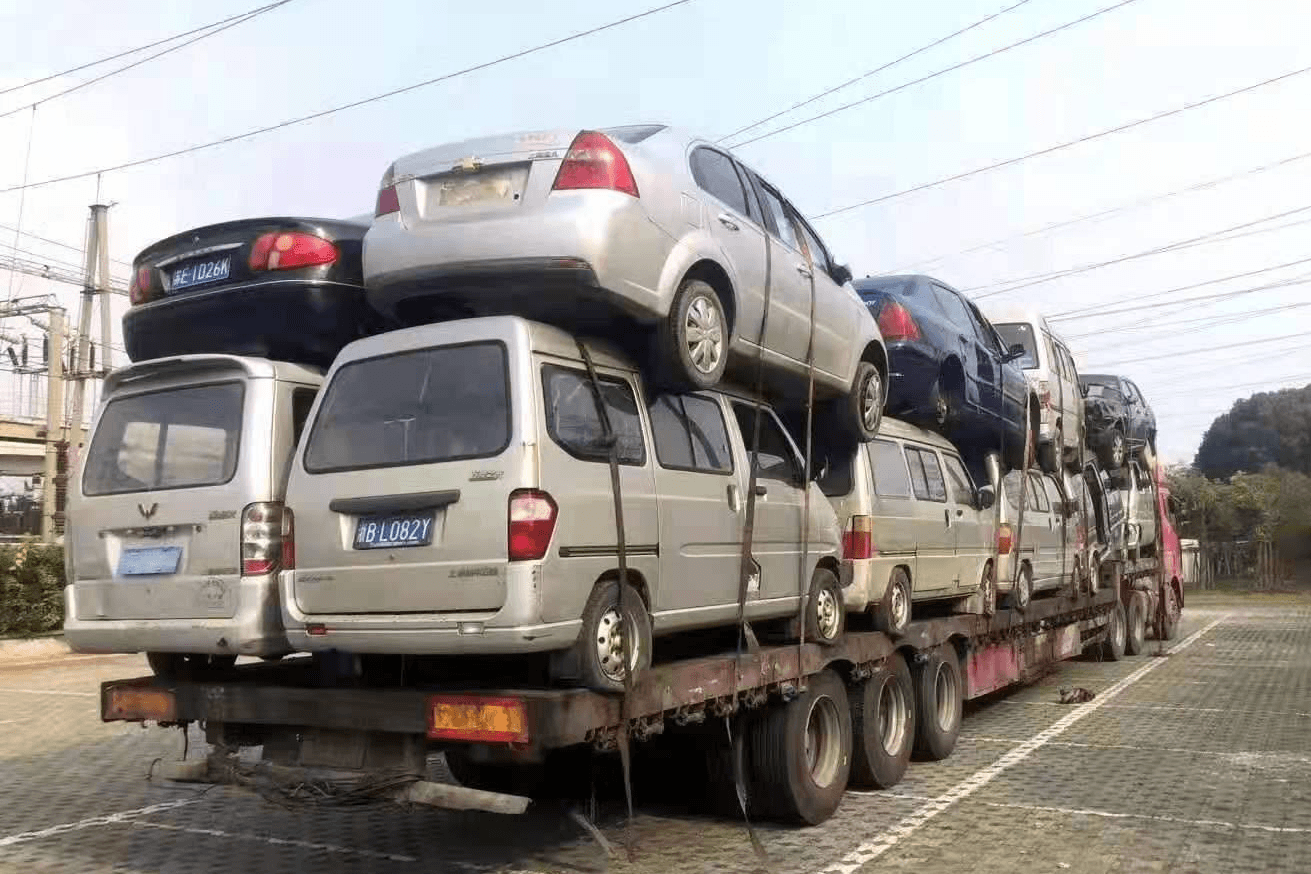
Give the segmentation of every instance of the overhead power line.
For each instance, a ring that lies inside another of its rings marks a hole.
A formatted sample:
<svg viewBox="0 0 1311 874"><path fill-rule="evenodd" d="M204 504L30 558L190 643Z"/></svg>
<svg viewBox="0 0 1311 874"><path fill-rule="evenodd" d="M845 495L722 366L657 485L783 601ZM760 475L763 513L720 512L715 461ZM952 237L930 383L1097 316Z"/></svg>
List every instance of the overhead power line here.
<svg viewBox="0 0 1311 874"><path fill-rule="evenodd" d="M1311 152L1305 152L1294 156L1239 172L1207 180L1167 192L1127 202L1095 212L1048 224L1026 231L973 246L953 253L914 261L887 273L901 274L936 263L1075 225L1105 217L1184 194L1203 190L1245 177L1281 167L1311 157Z"/></svg>
<svg viewBox="0 0 1311 874"><path fill-rule="evenodd" d="M1129 364L1201 354L1208 354L1214 352L1213 348L1208 347L1165 353L1118 361L1101 367L1119 367ZM1304 331L1295 333L1273 337L1226 344L1226 348L1236 348L1311 336L1311 331Z"/></svg>
<svg viewBox="0 0 1311 874"><path fill-rule="evenodd" d="M999 55L1019 47L1078 25L1138 0L1120 0L1120 2L1082 17L964 61L939 70L916 79L810 117L775 129L735 144L732 148L739 148L870 102Z"/></svg>
<svg viewBox="0 0 1311 874"><path fill-rule="evenodd" d="M69 87L56 93L0 114L0 119L13 115L31 106L32 108L86 88L104 80L142 65L162 56L179 50L196 42L216 35L226 30L244 23L258 16L291 2L291 0L278 0L278 1L248 12L187 40L135 61Z"/></svg>
<svg viewBox="0 0 1311 874"><path fill-rule="evenodd" d="M892 200L913 193L930 189L1019 163L1132 129L1209 105L1311 72L1311 65L1233 90L1100 131L1025 154L905 189L838 208L813 216L816 220L830 217L868 206Z"/></svg>
<svg viewBox="0 0 1311 874"><path fill-rule="evenodd" d="M10 225L0 223L0 229L12 231L35 240L67 250L83 254L84 248L35 234L28 231L24 231ZM132 263L118 259L110 258L111 262L130 268L132 267Z"/></svg>
<svg viewBox="0 0 1311 874"><path fill-rule="evenodd" d="M1164 327L1173 328L1191 325L1199 325L1212 326L1257 318L1279 312L1311 306L1311 300L1278 305L1248 312L1223 315L1209 314L1209 315L1178 320L1170 318L1153 320L1148 323L1140 319L1134 324L1128 324L1105 330L1067 336L1062 339L1073 342L1093 337L1103 337L1129 331L1139 331L1144 330L1159 331ZM1172 329L1170 336L1178 336ZM1142 342L1138 338L1128 342ZM1114 347L1101 346L1102 349Z"/></svg>
<svg viewBox="0 0 1311 874"><path fill-rule="evenodd" d="M715 141L721 143L766 123L819 100L862 80L875 75L981 26L1031 1L1021 0L947 35L914 50L882 65L791 105L787 108L745 126Z"/></svg>
<svg viewBox="0 0 1311 874"><path fill-rule="evenodd" d="M238 134L148 157L91 170L0 189L0 194L13 192L25 188L41 187L149 164L170 158L192 153L251 138L298 124L314 120L413 91L530 55L612 29L693 2L693 0L674 0L665 4L547 42L452 72L330 108Z"/></svg>

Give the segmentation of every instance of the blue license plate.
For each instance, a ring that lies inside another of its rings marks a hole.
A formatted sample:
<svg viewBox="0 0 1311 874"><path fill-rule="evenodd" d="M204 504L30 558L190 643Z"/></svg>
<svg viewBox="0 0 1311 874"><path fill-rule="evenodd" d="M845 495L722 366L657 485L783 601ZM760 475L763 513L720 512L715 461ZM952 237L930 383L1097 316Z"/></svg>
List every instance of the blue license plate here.
<svg viewBox="0 0 1311 874"><path fill-rule="evenodd" d="M231 255L193 261L175 268L171 274L170 291L175 292L182 289L226 280L230 277Z"/></svg>
<svg viewBox="0 0 1311 874"><path fill-rule="evenodd" d="M134 548L125 549L121 555L118 567L118 574L124 576L173 574L177 572L180 561L182 550L179 546Z"/></svg>
<svg viewBox="0 0 1311 874"><path fill-rule="evenodd" d="M420 513L392 514L361 517L357 523L354 545L356 549L396 548L426 546L432 543L435 516L433 510Z"/></svg>

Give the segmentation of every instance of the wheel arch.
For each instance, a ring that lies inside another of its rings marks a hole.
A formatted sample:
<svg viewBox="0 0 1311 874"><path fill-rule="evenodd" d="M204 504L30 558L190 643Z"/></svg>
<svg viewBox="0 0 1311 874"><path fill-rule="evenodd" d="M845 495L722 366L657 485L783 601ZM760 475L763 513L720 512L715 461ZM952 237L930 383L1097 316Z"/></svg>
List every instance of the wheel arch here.
<svg viewBox="0 0 1311 874"><path fill-rule="evenodd" d="M650 588L644 574L630 566L627 570L627 581L636 590L643 601L644 607L649 615L652 611L652 605ZM604 583L620 581L620 573L618 568L613 568L601 574L597 579L593 586Z"/></svg>
<svg viewBox="0 0 1311 874"><path fill-rule="evenodd" d="M714 289L725 311L730 337L736 329L738 308L734 283L727 270L718 262L710 258L703 257L689 265L677 282L679 288L686 280L693 279L704 281Z"/></svg>

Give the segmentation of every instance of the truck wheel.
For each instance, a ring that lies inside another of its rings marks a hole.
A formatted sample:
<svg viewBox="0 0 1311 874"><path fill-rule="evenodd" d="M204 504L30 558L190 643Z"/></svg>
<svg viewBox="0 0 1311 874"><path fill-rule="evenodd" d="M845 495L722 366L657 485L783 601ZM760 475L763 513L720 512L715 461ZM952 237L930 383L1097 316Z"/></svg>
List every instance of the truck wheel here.
<svg viewBox="0 0 1311 874"><path fill-rule="evenodd" d="M911 589L910 580L904 568L898 567L893 570L885 595L881 603L876 606L874 618L877 629L886 633L896 635L904 634L909 623L911 615Z"/></svg>
<svg viewBox="0 0 1311 874"><path fill-rule="evenodd" d="M1027 611L1032 595L1032 574L1029 565L1023 564L1008 596L1008 606L1021 612Z"/></svg>
<svg viewBox="0 0 1311 874"><path fill-rule="evenodd" d="M650 666L652 646L652 630L649 616L639 593L632 586L625 586L623 592L624 621L620 621L619 583L612 580L596 584L582 615L583 626L577 646L577 662L579 678L585 687L604 692L623 692L626 672L623 655L625 637L629 639L629 666L636 674Z"/></svg>
<svg viewBox="0 0 1311 874"><path fill-rule="evenodd" d="M173 653L147 652L147 661L154 674L162 679L177 680L200 680L228 670L234 666L237 657L233 655L213 655L189 653Z"/></svg>
<svg viewBox="0 0 1311 874"><path fill-rule="evenodd" d="M1145 647L1147 618L1146 597L1143 592L1133 592L1130 601L1127 613L1127 622L1125 644L1124 648L1127 655L1134 656L1139 655Z"/></svg>
<svg viewBox="0 0 1311 874"><path fill-rule="evenodd" d="M1101 646L1101 654L1106 661L1119 661L1124 657L1126 642L1126 620L1125 611L1122 603L1117 602L1111 613L1107 628L1106 637Z"/></svg>
<svg viewBox="0 0 1311 874"><path fill-rule="evenodd" d="M1158 624L1156 635L1158 639L1167 641L1172 640L1177 636L1180 611L1177 598L1172 585L1163 585L1161 594L1162 604L1162 617Z"/></svg>
<svg viewBox="0 0 1311 874"><path fill-rule="evenodd" d="M850 688L851 712L854 753L850 780L853 785L885 789L895 786L902 778L908 766L915 736L915 721L914 692L910 672L901 653L893 653L875 670L874 675Z"/></svg>
<svg viewBox="0 0 1311 874"><path fill-rule="evenodd" d="M749 751L755 787L764 812L779 819L813 825L825 822L837 808L846 788L852 760L852 730L848 698L842 681L830 670L823 670L809 679L807 688L789 702L775 706L761 716L755 726Z"/></svg>
<svg viewBox="0 0 1311 874"><path fill-rule="evenodd" d="M935 761L947 758L953 750L959 734L963 712L963 686L958 657L953 646L947 642L927 653L923 662L917 665L914 675L916 710L916 750L926 759Z"/></svg>
<svg viewBox="0 0 1311 874"><path fill-rule="evenodd" d="M733 730L737 743L732 744L720 725L707 725L705 731L714 736L701 739L708 786L705 800L710 812L720 815L741 818L745 801L747 814L758 813L759 803L754 796L748 746L758 714L752 711L738 713L733 722ZM739 776L742 782L740 799L738 783ZM680 787L685 790L686 784L680 782Z"/></svg>
<svg viewBox="0 0 1311 874"><path fill-rule="evenodd" d="M656 372L664 377L660 381L670 388L702 390L715 386L721 379L727 366L730 337L729 327L723 304L714 288L702 280L686 278L675 294L670 311L662 323L658 334Z"/></svg>
<svg viewBox="0 0 1311 874"><path fill-rule="evenodd" d="M834 645L841 639L845 626L845 609L841 587L836 576L830 571L824 568L816 568L812 576L812 581L806 607L806 639L825 645Z"/></svg>

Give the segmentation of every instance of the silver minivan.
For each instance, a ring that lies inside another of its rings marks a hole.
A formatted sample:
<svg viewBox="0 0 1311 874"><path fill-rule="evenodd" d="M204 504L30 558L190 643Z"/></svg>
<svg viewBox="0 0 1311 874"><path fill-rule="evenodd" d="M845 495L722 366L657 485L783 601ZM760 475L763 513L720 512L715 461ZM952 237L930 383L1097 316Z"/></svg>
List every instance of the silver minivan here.
<svg viewBox="0 0 1311 874"><path fill-rule="evenodd" d="M321 370L266 359L207 354L167 357L134 364L111 373L104 383L104 397L68 508L66 539L65 636L76 652L146 652L157 674L179 675L231 664L238 655L275 657L291 651L282 629L276 575L283 563L295 561L288 548L292 521L281 504L292 453L322 379Z"/></svg>
<svg viewBox="0 0 1311 874"><path fill-rule="evenodd" d="M1000 500L998 539L999 565L999 591L1006 594L1011 605L1024 609L1034 594L1061 589L1074 584L1090 538L1096 539L1096 531L1089 531L1087 517L1080 509L1080 502L1067 496L1070 489L1052 475L1036 470L1030 470L1026 484L1020 471L1011 471L1001 480L1004 498ZM1025 507L1021 526L1020 502L1022 489Z"/></svg>
<svg viewBox="0 0 1311 874"><path fill-rule="evenodd" d="M747 619L794 617L807 593L807 638L833 641L842 631L840 532L833 511L813 483L808 501L800 455L775 413L743 396L718 391L647 396L635 366L616 353L587 344L597 383L593 384L579 341L559 329L509 315L417 326L358 341L345 348L330 370L289 476L288 503L296 515L296 567L282 573L283 608L289 637L297 650L410 655L550 653L554 678L608 690L621 689L628 669L650 663L652 635L736 623L749 461L745 439L760 424L753 558L746 607ZM615 443L630 587L618 586L618 542L606 427L598 411L603 405Z"/></svg>
<svg viewBox="0 0 1311 874"><path fill-rule="evenodd" d="M820 477L821 488L831 501L843 526L843 558L851 567L851 584L846 591L846 608L851 612L871 611L878 627L891 633L903 633L911 618L912 602L966 598L982 591L984 613L995 603L995 590L990 591L994 545L993 486L976 487L958 451L944 437L893 418L884 418L878 439L857 447L854 454L829 457Z"/></svg>

